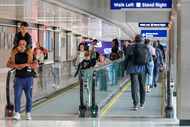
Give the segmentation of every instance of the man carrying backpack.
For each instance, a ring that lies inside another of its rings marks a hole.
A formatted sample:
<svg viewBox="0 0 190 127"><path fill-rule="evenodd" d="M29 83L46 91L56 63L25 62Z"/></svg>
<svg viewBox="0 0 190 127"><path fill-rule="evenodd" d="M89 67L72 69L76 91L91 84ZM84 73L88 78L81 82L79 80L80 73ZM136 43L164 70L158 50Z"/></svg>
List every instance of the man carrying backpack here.
<svg viewBox="0 0 190 127"><path fill-rule="evenodd" d="M133 109L136 111L138 108L139 100L138 91L140 92L140 108L143 108L145 101L145 91L144 76L148 71L146 68L147 64L151 57L150 58L150 53L147 47L143 42L142 36L140 35L136 35L135 39L135 43L127 48L126 53L126 65L127 73L130 74L131 82L131 89L133 104ZM141 90L138 90L139 88Z"/></svg>

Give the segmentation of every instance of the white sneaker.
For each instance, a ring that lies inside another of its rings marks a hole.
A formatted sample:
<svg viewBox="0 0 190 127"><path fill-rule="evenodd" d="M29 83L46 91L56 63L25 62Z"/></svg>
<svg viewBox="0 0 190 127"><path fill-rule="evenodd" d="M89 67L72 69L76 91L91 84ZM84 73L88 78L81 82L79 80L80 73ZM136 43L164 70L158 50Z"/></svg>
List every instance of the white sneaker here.
<svg viewBox="0 0 190 127"><path fill-rule="evenodd" d="M133 108L134 111L137 111L138 109L138 107L134 105Z"/></svg>
<svg viewBox="0 0 190 127"><path fill-rule="evenodd" d="M21 118L21 117L20 113L16 112L13 118L15 120L20 120Z"/></svg>
<svg viewBox="0 0 190 127"><path fill-rule="evenodd" d="M26 113L26 120L31 120L32 118L31 113Z"/></svg>
<svg viewBox="0 0 190 127"><path fill-rule="evenodd" d="M142 103L140 106L140 109L144 109L144 105Z"/></svg>

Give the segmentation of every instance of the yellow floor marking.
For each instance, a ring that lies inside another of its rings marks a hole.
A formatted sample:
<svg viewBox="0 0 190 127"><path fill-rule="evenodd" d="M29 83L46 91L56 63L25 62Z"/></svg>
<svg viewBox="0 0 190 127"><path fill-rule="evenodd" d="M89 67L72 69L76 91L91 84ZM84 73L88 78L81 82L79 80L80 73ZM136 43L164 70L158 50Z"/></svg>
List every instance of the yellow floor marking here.
<svg viewBox="0 0 190 127"><path fill-rule="evenodd" d="M105 106L100 112L101 112L100 115L102 117L106 115L106 114L112 107L116 102L121 95L126 91L129 89L130 83L127 83L118 94L113 97L110 102L106 105Z"/></svg>

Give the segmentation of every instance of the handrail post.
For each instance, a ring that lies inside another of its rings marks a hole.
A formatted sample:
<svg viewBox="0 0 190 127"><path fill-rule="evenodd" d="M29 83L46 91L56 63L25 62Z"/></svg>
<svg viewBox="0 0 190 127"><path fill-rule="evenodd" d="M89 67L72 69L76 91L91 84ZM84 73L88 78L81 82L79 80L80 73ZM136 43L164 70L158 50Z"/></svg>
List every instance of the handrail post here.
<svg viewBox="0 0 190 127"><path fill-rule="evenodd" d="M172 50L172 45L173 41L172 37L173 39L172 32L173 34L172 28L173 30L172 26L172 24L170 29L169 30L169 34L170 32L169 37L169 42L168 46L169 44L168 54L169 52L168 57L168 61L167 76L167 88L166 86L167 90L166 89L167 93L166 95L167 97L165 110L166 118L173 118L174 116L174 111L172 103L172 95L173 97L172 93L170 81L171 79L170 80L171 75L170 70L171 72L171 66Z"/></svg>
<svg viewBox="0 0 190 127"><path fill-rule="evenodd" d="M92 104L90 108L91 112L91 117L97 117L98 113L98 107L96 103L96 97L95 99L96 94L95 93L96 79L96 71L94 71L93 74L92 87L92 97L91 95L92 99Z"/></svg>
<svg viewBox="0 0 190 127"><path fill-rule="evenodd" d="M174 111L172 103L172 89L171 91L172 87L171 89L170 78L170 70L167 70L167 85L166 90L167 88L166 92L167 90L166 99L166 103L165 112L166 118L173 118L174 116Z"/></svg>
<svg viewBox="0 0 190 127"><path fill-rule="evenodd" d="M9 71L8 72L6 80L6 99L7 103L5 109L5 117L12 117L13 116L14 108L14 104L11 102L10 97L10 81L11 75L15 70L16 69L12 69Z"/></svg>
<svg viewBox="0 0 190 127"><path fill-rule="evenodd" d="M80 99L79 112L79 117L85 117L85 114L87 109L85 105L84 106L84 101L83 88L84 88L83 85L83 81L82 77L83 77L81 70L79 71L79 75L80 89Z"/></svg>

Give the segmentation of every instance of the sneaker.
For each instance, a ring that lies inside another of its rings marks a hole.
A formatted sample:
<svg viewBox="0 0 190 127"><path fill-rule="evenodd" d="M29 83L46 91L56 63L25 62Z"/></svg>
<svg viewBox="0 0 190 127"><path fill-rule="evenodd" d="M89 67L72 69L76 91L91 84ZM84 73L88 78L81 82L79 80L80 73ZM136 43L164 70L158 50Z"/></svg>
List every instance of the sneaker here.
<svg viewBox="0 0 190 127"><path fill-rule="evenodd" d="M26 113L26 120L31 120L32 118L31 113Z"/></svg>
<svg viewBox="0 0 190 127"><path fill-rule="evenodd" d="M152 92L151 91L150 87L149 90L148 88L146 92L148 93Z"/></svg>
<svg viewBox="0 0 190 127"><path fill-rule="evenodd" d="M147 86L146 88L146 92L149 93L151 92L150 86Z"/></svg>
<svg viewBox="0 0 190 127"><path fill-rule="evenodd" d="M13 118L13 120L20 120L21 118L20 113L16 112Z"/></svg>
<svg viewBox="0 0 190 127"><path fill-rule="evenodd" d="M144 109L144 105L142 103L140 106L140 109Z"/></svg>
<svg viewBox="0 0 190 127"><path fill-rule="evenodd" d="M133 106L133 110L136 111L138 110L138 107L137 106Z"/></svg>

